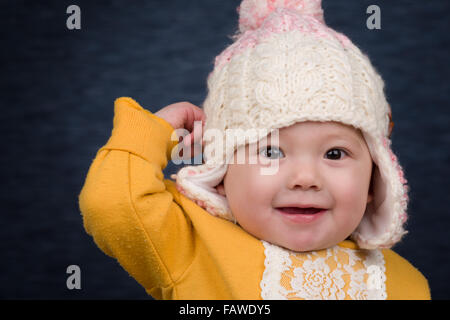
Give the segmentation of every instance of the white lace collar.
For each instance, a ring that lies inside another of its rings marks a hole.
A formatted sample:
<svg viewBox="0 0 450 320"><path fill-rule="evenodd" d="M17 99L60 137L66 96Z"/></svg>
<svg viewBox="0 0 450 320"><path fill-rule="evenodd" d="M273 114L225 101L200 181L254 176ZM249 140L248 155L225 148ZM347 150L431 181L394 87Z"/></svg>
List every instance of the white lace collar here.
<svg viewBox="0 0 450 320"><path fill-rule="evenodd" d="M271 300L288 299L323 300L339 300L343 299L362 300L383 300L387 298L385 282L386 278L384 257L380 250L367 250L345 245L352 242L345 241L333 247L323 250L308 252L296 252L262 241L265 248L265 270L260 284L262 298Z"/></svg>

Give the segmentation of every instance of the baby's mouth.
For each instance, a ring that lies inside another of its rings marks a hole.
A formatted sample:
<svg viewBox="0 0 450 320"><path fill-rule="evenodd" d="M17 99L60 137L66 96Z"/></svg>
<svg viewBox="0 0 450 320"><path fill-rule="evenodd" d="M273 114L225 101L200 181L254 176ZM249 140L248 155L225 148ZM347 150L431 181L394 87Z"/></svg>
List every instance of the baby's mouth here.
<svg viewBox="0 0 450 320"><path fill-rule="evenodd" d="M290 207L280 207L276 209L286 214L316 214L326 209L320 208L308 208Z"/></svg>

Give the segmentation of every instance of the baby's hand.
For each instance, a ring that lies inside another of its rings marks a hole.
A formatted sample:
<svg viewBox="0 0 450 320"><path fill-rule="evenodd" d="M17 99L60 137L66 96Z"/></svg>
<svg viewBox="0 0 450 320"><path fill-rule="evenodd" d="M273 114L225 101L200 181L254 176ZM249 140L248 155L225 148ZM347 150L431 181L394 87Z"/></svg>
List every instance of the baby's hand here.
<svg viewBox="0 0 450 320"><path fill-rule="evenodd" d="M205 124L206 117L202 109L188 102L180 102L171 104L163 108L154 114L159 117L167 121L174 129L178 129L182 128L187 130L191 133L184 137L183 141L186 146L191 146L193 142L201 138L204 124ZM202 125L201 127L197 126L194 126L194 122L201 121ZM195 147L193 153L195 157Z"/></svg>

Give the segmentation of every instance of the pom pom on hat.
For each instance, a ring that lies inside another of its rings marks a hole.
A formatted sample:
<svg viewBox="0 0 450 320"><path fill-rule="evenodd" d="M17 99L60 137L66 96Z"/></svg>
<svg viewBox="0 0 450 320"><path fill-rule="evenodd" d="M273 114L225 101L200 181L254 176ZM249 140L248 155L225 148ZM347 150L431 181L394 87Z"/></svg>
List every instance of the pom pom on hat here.
<svg viewBox="0 0 450 320"><path fill-rule="evenodd" d="M278 8L290 9L297 12L302 15L312 16L324 24L323 11L321 5L321 0L243 0L239 7L237 9L239 16L239 27L241 34L248 30L254 30L260 27L265 19L274 11Z"/></svg>

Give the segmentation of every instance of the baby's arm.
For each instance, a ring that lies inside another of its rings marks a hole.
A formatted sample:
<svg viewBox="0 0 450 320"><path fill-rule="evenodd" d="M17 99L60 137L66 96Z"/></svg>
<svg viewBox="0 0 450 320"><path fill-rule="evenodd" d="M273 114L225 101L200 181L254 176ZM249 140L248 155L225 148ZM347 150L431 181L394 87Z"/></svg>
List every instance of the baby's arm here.
<svg viewBox="0 0 450 320"><path fill-rule="evenodd" d="M120 98L115 101L114 127L110 139L98 152L90 168L84 185L79 197L79 203L86 231L93 236L95 243L108 255L116 258L119 262L146 290L157 298L163 298L165 290L170 290L192 261L195 240L190 220L183 210L174 200L179 201L179 196L172 181L165 180L162 171L170 158L171 150L178 141L171 141L171 135L176 126L189 129L189 121L203 120L203 114L200 108L187 103L174 104L161 110L158 117L144 109L136 102L130 98Z"/></svg>

